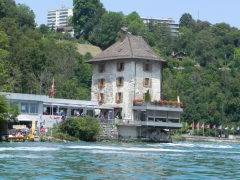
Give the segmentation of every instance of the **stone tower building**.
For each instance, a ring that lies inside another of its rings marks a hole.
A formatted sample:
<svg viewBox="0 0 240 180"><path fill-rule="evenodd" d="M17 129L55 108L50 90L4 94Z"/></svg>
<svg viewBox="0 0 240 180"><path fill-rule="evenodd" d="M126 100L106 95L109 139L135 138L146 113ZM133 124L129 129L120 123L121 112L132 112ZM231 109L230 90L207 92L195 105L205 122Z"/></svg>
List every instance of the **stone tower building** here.
<svg viewBox="0 0 240 180"><path fill-rule="evenodd" d="M157 55L149 45L144 40L141 36L136 36L128 34L122 28L121 39L98 55L86 62L92 64L92 82L91 101L98 101L102 110L101 114L110 119L117 118L121 120L120 126L118 128L120 134L135 137L142 136L142 132L145 132L145 136L148 137L148 130L144 128L150 126L154 127L171 128L168 124L169 114L173 114L171 118L175 119L177 124L173 124L175 128L181 128L180 117L181 110L177 108L172 109L168 108L166 109L158 107L159 108L144 106L135 106L134 102L138 101L142 103L148 90L149 92L151 101L157 100L161 100L162 76L162 69L167 66L167 62ZM161 111L160 115L153 117L153 114L159 114L155 111ZM161 120L162 124L156 122ZM153 119L154 123L151 125ZM145 105L150 105L149 103Z"/></svg>
<svg viewBox="0 0 240 180"><path fill-rule="evenodd" d="M100 106L114 108L114 117L121 116L125 119L133 120L132 105L134 99L144 99L145 94L149 89L151 100L157 100L161 99L162 68L166 66L166 61L159 57L145 41L142 37L126 34L123 28L122 33L121 40L87 62L92 64L93 73L92 80L91 100L100 102Z"/></svg>

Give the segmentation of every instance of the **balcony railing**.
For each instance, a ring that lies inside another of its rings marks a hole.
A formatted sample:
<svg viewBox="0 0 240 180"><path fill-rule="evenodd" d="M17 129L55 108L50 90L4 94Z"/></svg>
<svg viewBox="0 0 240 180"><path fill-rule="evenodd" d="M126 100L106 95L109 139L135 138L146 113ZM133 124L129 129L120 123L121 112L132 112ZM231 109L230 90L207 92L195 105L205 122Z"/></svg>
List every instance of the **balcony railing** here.
<svg viewBox="0 0 240 180"><path fill-rule="evenodd" d="M134 101L133 106L154 106L165 107L180 108L180 104L179 103L175 104L176 103L169 104L171 103L164 104L166 103L152 102L135 102Z"/></svg>

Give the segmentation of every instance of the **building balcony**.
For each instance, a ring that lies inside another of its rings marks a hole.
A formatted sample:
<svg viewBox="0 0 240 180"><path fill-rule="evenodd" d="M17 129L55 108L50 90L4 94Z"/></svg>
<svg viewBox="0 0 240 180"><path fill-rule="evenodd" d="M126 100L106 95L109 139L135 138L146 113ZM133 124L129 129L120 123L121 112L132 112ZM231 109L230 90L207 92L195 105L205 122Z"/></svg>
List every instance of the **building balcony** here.
<svg viewBox="0 0 240 180"><path fill-rule="evenodd" d="M118 124L124 126L135 126L139 127L144 126L150 126L159 127L167 129L178 129L182 128L182 123L169 121L167 122L161 122L145 121L136 121L128 120L122 119L124 120L118 120ZM112 124L113 124L110 120L109 122Z"/></svg>
<svg viewBox="0 0 240 180"><path fill-rule="evenodd" d="M173 103L165 102L160 102L162 103L158 102L133 102L133 108L131 109L136 110L153 110L168 111L183 112L183 108L181 107L183 107L182 103L177 103L171 102Z"/></svg>

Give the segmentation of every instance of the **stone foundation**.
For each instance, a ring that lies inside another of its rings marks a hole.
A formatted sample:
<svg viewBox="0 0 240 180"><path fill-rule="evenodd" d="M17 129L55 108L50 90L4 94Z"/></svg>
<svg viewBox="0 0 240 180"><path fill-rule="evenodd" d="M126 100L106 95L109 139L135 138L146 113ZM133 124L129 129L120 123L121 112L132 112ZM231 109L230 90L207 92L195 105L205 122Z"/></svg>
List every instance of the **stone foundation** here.
<svg viewBox="0 0 240 180"><path fill-rule="evenodd" d="M101 123L102 131L97 138L97 140L118 140L119 134L117 128L117 126L115 125L102 124Z"/></svg>

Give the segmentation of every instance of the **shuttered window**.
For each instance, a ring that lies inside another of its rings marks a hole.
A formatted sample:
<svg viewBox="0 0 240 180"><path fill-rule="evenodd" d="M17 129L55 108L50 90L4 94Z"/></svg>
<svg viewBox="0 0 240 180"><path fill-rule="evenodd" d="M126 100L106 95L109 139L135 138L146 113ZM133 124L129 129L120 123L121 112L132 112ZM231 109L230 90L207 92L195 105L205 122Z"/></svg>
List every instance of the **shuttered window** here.
<svg viewBox="0 0 240 180"><path fill-rule="evenodd" d="M124 63L122 62L118 62L117 65L117 71L120 71L118 72L124 71Z"/></svg>
<svg viewBox="0 0 240 180"><path fill-rule="evenodd" d="M100 88L105 87L105 79L98 79L98 85Z"/></svg>
<svg viewBox="0 0 240 180"><path fill-rule="evenodd" d="M152 87L152 79L150 78L143 78L143 86L146 87Z"/></svg>
<svg viewBox="0 0 240 180"><path fill-rule="evenodd" d="M99 73L101 73L105 72L105 64L99 64Z"/></svg>
<svg viewBox="0 0 240 180"><path fill-rule="evenodd" d="M152 64L150 63L143 63L143 71L146 72L152 72Z"/></svg>
<svg viewBox="0 0 240 180"><path fill-rule="evenodd" d="M123 93L122 92L118 92L117 94L116 92L116 101L117 103L121 103L123 100Z"/></svg>
<svg viewBox="0 0 240 180"><path fill-rule="evenodd" d="M118 77L116 80L116 86L123 86L124 84L124 78L122 77Z"/></svg>
<svg viewBox="0 0 240 180"><path fill-rule="evenodd" d="M103 92L102 94L101 92L98 96L98 99L99 103L103 103L105 99L104 96Z"/></svg>

